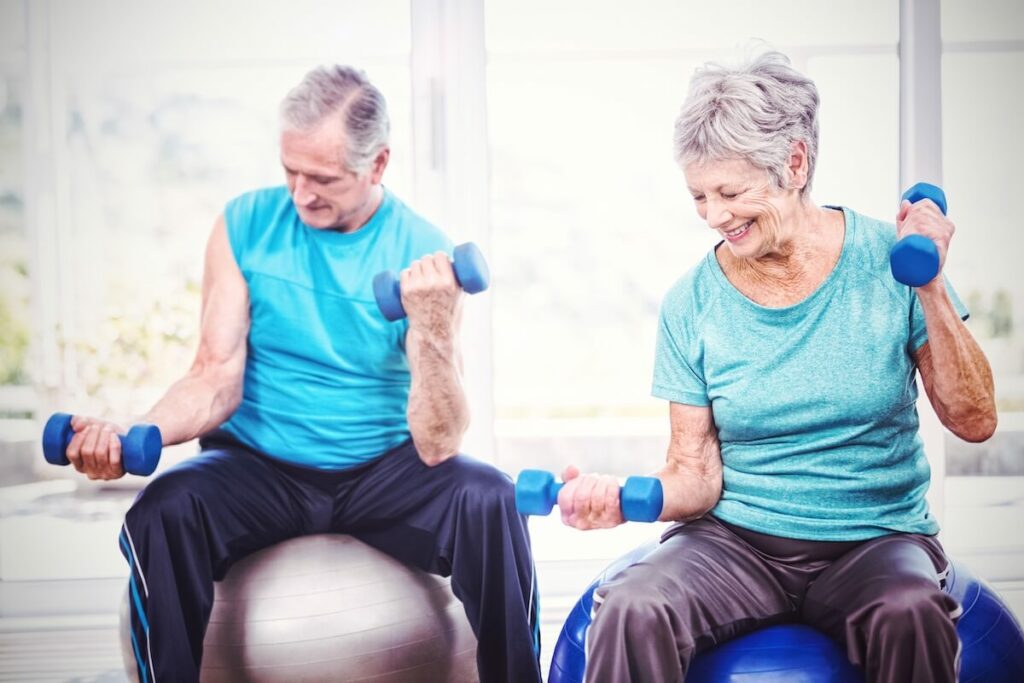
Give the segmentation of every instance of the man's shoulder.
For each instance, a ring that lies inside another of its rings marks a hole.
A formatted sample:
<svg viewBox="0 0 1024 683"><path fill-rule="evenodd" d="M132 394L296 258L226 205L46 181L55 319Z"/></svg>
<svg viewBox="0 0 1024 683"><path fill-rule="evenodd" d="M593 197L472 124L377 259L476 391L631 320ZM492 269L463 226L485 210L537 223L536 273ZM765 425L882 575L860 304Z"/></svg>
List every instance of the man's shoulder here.
<svg viewBox="0 0 1024 683"><path fill-rule="evenodd" d="M431 250L439 249L450 251L452 242L446 233L429 220L410 207L390 190L386 190L386 200L390 205L390 217L394 226L401 231L413 242L424 245Z"/></svg>
<svg viewBox="0 0 1024 683"><path fill-rule="evenodd" d="M235 213L244 212L251 213L259 213L269 210L274 210L292 201L286 185L279 185L254 189L235 196L227 204L226 212Z"/></svg>

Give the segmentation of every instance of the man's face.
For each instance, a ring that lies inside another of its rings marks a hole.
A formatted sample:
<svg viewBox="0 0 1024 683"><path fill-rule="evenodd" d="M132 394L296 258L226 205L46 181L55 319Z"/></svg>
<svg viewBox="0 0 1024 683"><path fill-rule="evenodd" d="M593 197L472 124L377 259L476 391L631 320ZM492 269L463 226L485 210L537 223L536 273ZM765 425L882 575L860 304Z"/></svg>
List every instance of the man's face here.
<svg viewBox="0 0 1024 683"><path fill-rule="evenodd" d="M357 229L368 219L367 210L373 196L373 188L380 182L388 155L387 147L382 151L369 169L358 175L345 166L346 141L341 123L334 117L330 117L316 127L306 130L287 128L282 131L280 140L281 160L286 173L287 185L302 222L311 228L350 231Z"/></svg>

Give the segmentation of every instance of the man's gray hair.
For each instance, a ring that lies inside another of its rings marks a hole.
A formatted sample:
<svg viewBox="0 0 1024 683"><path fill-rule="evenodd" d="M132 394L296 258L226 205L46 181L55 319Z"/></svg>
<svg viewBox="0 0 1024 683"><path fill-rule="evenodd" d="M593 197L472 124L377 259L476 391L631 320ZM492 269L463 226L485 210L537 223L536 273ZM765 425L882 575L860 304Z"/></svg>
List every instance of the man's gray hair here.
<svg viewBox="0 0 1024 683"><path fill-rule="evenodd" d="M333 65L318 67L307 73L301 82L289 92L282 102L280 111L282 126L303 130L314 128L331 116L336 114L344 126L346 145L346 157L342 161L350 171L361 174L368 170L379 152L388 144L390 128L386 102L382 94L369 80L363 71L348 66Z"/></svg>
<svg viewBox="0 0 1024 683"><path fill-rule="evenodd" d="M767 171L777 187L787 188L787 167L793 143L801 139L807 147L808 177L801 194L809 192L814 172L818 146L818 92L814 82L793 68L788 57L778 51L766 51L740 67L731 68L713 63L706 64L694 73L686 99L675 122L674 151L676 161L681 165L734 158L741 158Z"/></svg>

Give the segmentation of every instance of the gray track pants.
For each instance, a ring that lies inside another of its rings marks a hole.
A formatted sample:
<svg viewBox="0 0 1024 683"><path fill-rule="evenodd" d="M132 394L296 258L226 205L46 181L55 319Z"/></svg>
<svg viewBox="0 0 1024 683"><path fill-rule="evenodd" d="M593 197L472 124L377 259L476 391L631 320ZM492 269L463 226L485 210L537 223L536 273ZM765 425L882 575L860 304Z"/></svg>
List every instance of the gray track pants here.
<svg viewBox="0 0 1024 683"><path fill-rule="evenodd" d="M595 615L587 638L587 682L681 682L694 655L726 640L770 624L797 621L810 624L844 644L849 660L864 669L868 683L954 683L960 650L954 622L961 607L940 589L949 563L936 537L898 533L860 542L818 542L779 538L742 529L709 516L669 528L656 550L597 589L594 594Z"/></svg>

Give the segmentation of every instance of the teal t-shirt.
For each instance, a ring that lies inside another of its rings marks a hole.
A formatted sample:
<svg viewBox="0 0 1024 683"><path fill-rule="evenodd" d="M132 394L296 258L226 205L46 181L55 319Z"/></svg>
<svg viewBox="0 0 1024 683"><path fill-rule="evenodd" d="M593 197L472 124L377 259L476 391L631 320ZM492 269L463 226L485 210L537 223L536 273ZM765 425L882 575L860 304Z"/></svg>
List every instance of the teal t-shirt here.
<svg viewBox="0 0 1024 683"><path fill-rule="evenodd" d="M893 532L936 534L939 528L924 499L931 471L918 432L916 370L911 353L927 340L924 315L914 290L895 281L889 271L889 251L896 238L896 226L843 209L846 227L842 251L834 270L816 291L798 304L782 308L766 308L748 299L728 281L713 251L673 286L662 303L654 372L653 395L676 403L711 407L720 442L724 468L722 497L711 513L730 523L759 532L797 539L849 541L866 539ZM966 309L947 284L957 312L966 320Z"/></svg>
<svg viewBox="0 0 1024 683"><path fill-rule="evenodd" d="M397 272L419 257L441 250L451 253L451 241L438 229L421 218L385 189L381 205L365 225L351 234L311 228L302 223L285 186L249 192L227 203L224 214L231 249L249 288L251 319L241 405L221 427L247 445L280 460L322 469L344 469L369 461L409 439L406 411L411 376L404 349L407 321L388 322L378 310L372 291L372 279L378 272L389 269Z"/></svg>

